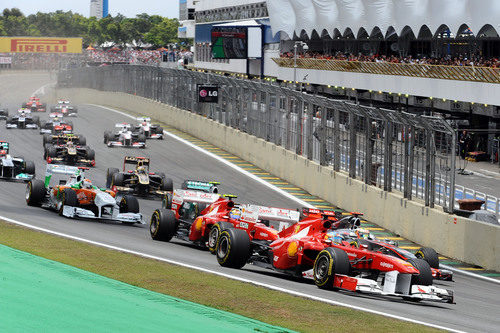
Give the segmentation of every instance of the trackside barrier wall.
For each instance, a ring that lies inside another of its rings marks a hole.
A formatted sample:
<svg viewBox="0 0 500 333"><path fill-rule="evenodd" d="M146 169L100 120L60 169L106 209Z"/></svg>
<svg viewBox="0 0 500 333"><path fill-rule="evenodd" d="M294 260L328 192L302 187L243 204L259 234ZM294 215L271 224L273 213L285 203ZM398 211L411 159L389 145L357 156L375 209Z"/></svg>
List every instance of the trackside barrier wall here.
<svg viewBox="0 0 500 333"><path fill-rule="evenodd" d="M154 100L119 92L106 92L83 88L68 88L55 91L53 97L64 96L79 104L92 103L121 109L134 113L146 115L184 131L213 144L238 156L281 178L286 180L346 210L363 212L367 219L418 243L435 248L441 254L494 270L500 271L500 227L444 213L441 208L431 208L423 202L408 199L399 193L385 191L381 188L369 185L361 180L351 178L347 172L334 170L331 166L320 164L283 147L197 114L161 103Z"/></svg>

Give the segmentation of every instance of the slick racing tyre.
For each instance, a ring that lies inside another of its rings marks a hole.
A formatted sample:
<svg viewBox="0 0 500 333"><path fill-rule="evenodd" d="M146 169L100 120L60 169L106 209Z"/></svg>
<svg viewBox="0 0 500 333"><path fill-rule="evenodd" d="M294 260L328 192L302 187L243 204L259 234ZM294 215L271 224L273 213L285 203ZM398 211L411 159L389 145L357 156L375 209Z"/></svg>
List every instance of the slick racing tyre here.
<svg viewBox="0 0 500 333"><path fill-rule="evenodd" d="M139 203L137 198L131 195L125 195L121 200L119 205L120 209L120 213L139 213Z"/></svg>
<svg viewBox="0 0 500 333"><path fill-rule="evenodd" d="M146 136L143 134L139 134L137 140L139 142L144 142L142 143L146 142Z"/></svg>
<svg viewBox="0 0 500 333"><path fill-rule="evenodd" d="M170 178L163 177L162 179L161 188L162 191L173 191L173 180Z"/></svg>
<svg viewBox="0 0 500 333"><path fill-rule="evenodd" d="M317 286L322 289L334 289L334 280L335 274L347 275L350 270L350 265L348 256L346 252L340 249L332 247L329 247L319 252L314 263L313 270L314 281Z"/></svg>
<svg viewBox="0 0 500 333"><path fill-rule="evenodd" d="M109 168L107 169L106 180L106 188L111 188L114 174L118 173L119 171L119 169L117 168Z"/></svg>
<svg viewBox="0 0 500 333"><path fill-rule="evenodd" d="M243 267L249 259L251 252L250 239L248 235L245 231L240 229L231 228L223 231L222 232L219 237L216 254L218 263L222 266L239 269Z"/></svg>
<svg viewBox="0 0 500 333"><path fill-rule="evenodd" d="M95 151L92 149L87 147L86 152L86 159L89 160L94 160L95 158Z"/></svg>
<svg viewBox="0 0 500 333"><path fill-rule="evenodd" d="M86 144L86 137L82 136L84 135L79 135L78 141L80 146L85 146ZM72 124L71 122L71 127L73 127Z"/></svg>
<svg viewBox="0 0 500 333"><path fill-rule="evenodd" d="M43 135L43 145L45 146L47 144L52 143L52 135L47 133Z"/></svg>
<svg viewBox="0 0 500 333"><path fill-rule="evenodd" d="M419 274L413 275L412 276L412 282L411 280L412 285L432 285L433 281L432 273L431 268L427 261L420 259L416 258L418 259L409 259L408 262L412 264L415 268L419 270Z"/></svg>
<svg viewBox="0 0 500 333"><path fill-rule="evenodd" d="M111 186L123 186L124 182L124 175L122 173L118 172L119 173L115 173L112 178L112 182Z"/></svg>
<svg viewBox="0 0 500 333"><path fill-rule="evenodd" d="M435 250L432 248L427 247L423 247L421 248L415 252L415 256L418 258L425 260L430 266L432 268L438 269L439 267L439 257Z"/></svg>
<svg viewBox="0 0 500 333"><path fill-rule="evenodd" d="M211 254L216 254L218 240L220 235L223 231L232 227L234 226L232 224L228 222L221 221L216 223L211 227L208 235L207 246Z"/></svg>
<svg viewBox="0 0 500 333"><path fill-rule="evenodd" d="M172 207L172 195L171 193L166 193L162 199L162 208L165 209L171 209Z"/></svg>
<svg viewBox="0 0 500 333"><path fill-rule="evenodd" d="M106 144L111 140L112 136L112 132L110 131L105 131L104 134L104 143Z"/></svg>
<svg viewBox="0 0 500 333"><path fill-rule="evenodd" d="M27 204L30 206L40 206L45 196L46 191L44 182L41 180L37 179L33 179L31 180L30 180L27 186L25 199L26 199Z"/></svg>
<svg viewBox="0 0 500 333"><path fill-rule="evenodd" d="M153 240L166 241L166 242L170 241L176 232L177 226L175 214L172 210L166 209L158 209L154 211L150 221L150 234Z"/></svg>
<svg viewBox="0 0 500 333"><path fill-rule="evenodd" d="M24 173L31 175L35 175L35 165L33 161L25 161L24 164Z"/></svg>
<svg viewBox="0 0 500 333"><path fill-rule="evenodd" d="M67 188L65 188L61 194L60 201L60 203L58 211L59 215L63 216L64 208L64 206L78 207L78 199L76 193L73 189Z"/></svg>

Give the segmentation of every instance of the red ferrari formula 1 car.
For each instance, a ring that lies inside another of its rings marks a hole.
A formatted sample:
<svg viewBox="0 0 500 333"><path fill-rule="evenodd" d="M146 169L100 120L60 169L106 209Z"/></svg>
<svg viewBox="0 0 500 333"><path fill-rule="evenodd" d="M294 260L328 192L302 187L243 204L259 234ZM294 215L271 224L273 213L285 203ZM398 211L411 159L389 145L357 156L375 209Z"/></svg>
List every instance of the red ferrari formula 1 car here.
<svg viewBox="0 0 500 333"><path fill-rule="evenodd" d="M433 280L429 263L419 258L405 260L389 255L354 246L342 239L331 235L332 225L340 225L340 220L322 212L319 214L310 214L299 222L279 232L277 239L269 244L255 243L244 230L231 227L221 232L216 248L217 260L221 266L239 268L249 263L279 271L290 275L312 277L319 288L326 289L340 289L391 296L397 296L414 301L424 300L453 303L453 291L431 285ZM342 221L357 218L353 216Z"/></svg>
<svg viewBox="0 0 500 333"><path fill-rule="evenodd" d="M233 201L234 196L221 197L219 194L200 191L177 189L173 192L172 200L166 203L166 208L158 209L152 214L150 225L150 233L153 240L170 241L174 236L180 239L194 243L205 248L208 235L208 229L205 236L203 230L207 228L203 223L203 219L200 215L220 221L227 220L230 211L235 205Z"/></svg>
<svg viewBox="0 0 500 333"><path fill-rule="evenodd" d="M46 103L41 103L39 98L35 97L30 97L29 101L25 103L22 104L22 108L28 108L32 111L30 112L45 112L46 110Z"/></svg>
<svg viewBox="0 0 500 333"><path fill-rule="evenodd" d="M412 253L404 249L400 248L396 242L386 239L380 239L376 237L367 229L361 228L356 225L352 225L350 228L333 230L330 233L332 237L340 237L354 246L372 251L379 252L409 261L407 260L419 258L425 260L430 266L433 278L438 280L453 281L453 272L451 271L439 268L439 256L433 248L423 247Z"/></svg>

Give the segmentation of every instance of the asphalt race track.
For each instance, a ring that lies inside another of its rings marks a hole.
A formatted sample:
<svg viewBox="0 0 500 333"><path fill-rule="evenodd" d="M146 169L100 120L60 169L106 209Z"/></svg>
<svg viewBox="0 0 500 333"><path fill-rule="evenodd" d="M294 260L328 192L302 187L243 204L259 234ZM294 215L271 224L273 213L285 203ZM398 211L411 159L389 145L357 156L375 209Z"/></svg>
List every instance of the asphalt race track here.
<svg viewBox="0 0 500 333"><path fill-rule="evenodd" d="M441 326L450 329L472 332L498 332L500 325L500 285L495 283L455 273L455 282L436 282L436 284L454 290L457 304L447 304L423 302L417 304L394 298L386 298L343 292L331 292L320 290L312 283L296 281L276 273L246 265L243 270L226 269L219 266L215 258L208 253L192 247L178 240L167 243L156 242L150 238L148 225L127 226L120 224L66 219L53 212L27 206L24 200L26 184L1 181L0 186L0 215L36 226L67 234L193 265L311 295ZM124 155L151 156L151 170L164 172L174 180L174 187L178 187L184 179L218 180L222 182L221 189L223 193L233 193L239 196L237 201L291 208L298 208L297 203L213 159L169 137L162 141L149 140L147 149L107 148L103 143L103 134L106 129L113 129L116 122L131 122L130 118L98 107L79 105L79 118L73 118L75 133L82 134L87 138L87 144L96 151L96 167L87 173L96 185L104 185L106 169L110 167L121 168ZM12 113L37 89L50 81L47 75L35 73L32 77L9 74L0 76L0 103ZM0 140L10 141L12 154L34 160L38 178L43 178L45 164L42 158L42 137L37 130L6 130L4 121L0 121ZM140 200L141 210L147 223L153 210L161 206L160 200Z"/></svg>

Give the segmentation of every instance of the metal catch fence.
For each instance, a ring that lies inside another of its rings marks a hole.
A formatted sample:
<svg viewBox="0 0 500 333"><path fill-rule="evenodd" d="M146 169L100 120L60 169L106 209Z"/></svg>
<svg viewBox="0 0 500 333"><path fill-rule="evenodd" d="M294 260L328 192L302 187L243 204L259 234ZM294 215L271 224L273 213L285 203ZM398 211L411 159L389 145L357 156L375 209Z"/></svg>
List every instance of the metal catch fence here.
<svg viewBox="0 0 500 333"><path fill-rule="evenodd" d="M337 171L347 172L350 177L362 180L367 184L377 186L386 191L401 191L406 199L421 199L428 207L441 206L448 212L453 212L455 200L455 165L456 143L455 132L443 118L419 116L399 111L375 108L310 94L280 86L276 83L266 83L186 70L141 66L120 65L105 67L73 69L59 73L59 86L91 88L106 91L124 92L148 98L196 113L276 144ZM197 84L216 84L219 88L219 99L217 104L202 104L198 102Z"/></svg>

